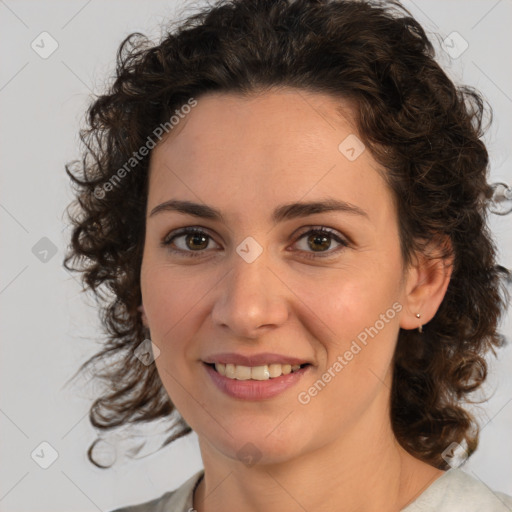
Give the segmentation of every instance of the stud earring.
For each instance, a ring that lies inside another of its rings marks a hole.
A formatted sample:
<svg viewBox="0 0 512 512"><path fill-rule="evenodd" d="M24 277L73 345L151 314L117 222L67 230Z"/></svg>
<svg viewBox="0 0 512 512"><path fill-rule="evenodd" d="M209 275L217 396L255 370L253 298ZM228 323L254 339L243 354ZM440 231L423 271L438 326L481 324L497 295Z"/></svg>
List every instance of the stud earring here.
<svg viewBox="0 0 512 512"><path fill-rule="evenodd" d="M420 333L424 332L423 331L421 323L420 326L418 328L418 332ZM416 316L418 319L422 316L418 313L416 313Z"/></svg>

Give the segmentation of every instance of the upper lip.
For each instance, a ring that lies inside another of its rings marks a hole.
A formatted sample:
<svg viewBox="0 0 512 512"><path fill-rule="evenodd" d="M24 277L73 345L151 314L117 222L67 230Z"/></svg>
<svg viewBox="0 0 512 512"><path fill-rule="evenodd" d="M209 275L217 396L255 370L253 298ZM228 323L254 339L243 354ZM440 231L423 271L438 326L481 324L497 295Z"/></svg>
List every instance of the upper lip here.
<svg viewBox="0 0 512 512"><path fill-rule="evenodd" d="M202 360L208 364L218 363L239 365L246 366L261 366L267 364L286 364L295 365L312 364L306 360L279 354L271 353L262 353L250 355L245 355L233 353L221 353L209 356L205 359Z"/></svg>

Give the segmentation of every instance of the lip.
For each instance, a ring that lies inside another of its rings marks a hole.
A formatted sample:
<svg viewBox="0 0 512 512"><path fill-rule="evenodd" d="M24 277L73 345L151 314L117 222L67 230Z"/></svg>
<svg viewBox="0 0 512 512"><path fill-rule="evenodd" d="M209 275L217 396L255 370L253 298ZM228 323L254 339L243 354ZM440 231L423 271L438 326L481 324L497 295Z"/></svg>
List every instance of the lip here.
<svg viewBox="0 0 512 512"><path fill-rule="evenodd" d="M241 380L231 379L221 375L213 368L203 361L202 365L218 389L230 397L239 399L256 401L268 399L276 396L295 385L311 370L312 366L309 365L296 371L286 375L282 375L279 377L261 381L255 380Z"/></svg>
<svg viewBox="0 0 512 512"><path fill-rule="evenodd" d="M250 355L245 355L234 353L222 353L206 357L203 361L208 364L217 363L241 365L253 367L254 366L261 366L267 364L279 364L302 365L307 363L312 365L312 362L307 360L274 353L262 353Z"/></svg>

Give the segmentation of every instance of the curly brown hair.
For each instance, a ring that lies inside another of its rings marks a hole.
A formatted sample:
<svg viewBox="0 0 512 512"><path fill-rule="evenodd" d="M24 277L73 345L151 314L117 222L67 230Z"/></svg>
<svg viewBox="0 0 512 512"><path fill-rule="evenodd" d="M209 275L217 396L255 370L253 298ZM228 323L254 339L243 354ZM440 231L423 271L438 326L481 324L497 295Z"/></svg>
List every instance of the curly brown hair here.
<svg viewBox="0 0 512 512"><path fill-rule="evenodd" d="M149 156L140 159L112 185L114 176L146 142L149 136L188 100L212 91L234 92L245 95L285 86L351 100L357 107L357 127L361 138L383 169L397 207L401 250L405 265L410 263L415 252L424 250L427 242L449 236L452 249L447 248L442 257L454 256L453 274L441 306L422 332L400 329L394 359L394 374L391 395L391 421L397 440L410 454L440 469L449 468L442 453L451 442L466 443L468 455L477 448L479 429L474 416L460 405L487 379L486 353L506 343L496 328L510 298L504 282L512 273L496 263L496 248L486 222L492 191L487 179L488 154L482 139L487 108L481 94L468 86L456 86L436 62L434 48L420 24L397 2L305 0L222 0L186 17L174 31L169 30L158 45L139 32L127 36L118 49L116 75L107 93L95 98L87 112L88 127L79 131L85 150L76 170L72 162L65 167L76 191L73 213L67 212L74 229L64 267L82 273L82 283L96 295L107 339L103 348L80 367L79 372L97 361L110 361L94 374L108 386L104 394L93 402L89 414L91 424L102 430L165 418L172 421L162 447L192 431L170 401L154 365L143 366L133 352L146 336L138 307L141 303L140 272L145 234ZM92 457L93 442L88 451L89 460L101 468Z"/></svg>

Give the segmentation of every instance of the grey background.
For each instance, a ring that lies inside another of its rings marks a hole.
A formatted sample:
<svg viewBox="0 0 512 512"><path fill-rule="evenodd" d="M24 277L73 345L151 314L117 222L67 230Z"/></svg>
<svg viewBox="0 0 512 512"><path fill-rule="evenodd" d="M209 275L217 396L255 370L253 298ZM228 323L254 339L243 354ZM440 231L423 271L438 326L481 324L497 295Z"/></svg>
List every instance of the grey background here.
<svg viewBox="0 0 512 512"><path fill-rule="evenodd" d="M98 321L93 299L80 293L79 282L60 265L70 232L65 225L64 209L73 198L63 164L78 157L78 129L92 92L99 93L113 71L115 53L122 38L136 30L159 37L161 24L171 19L183 4L170 1L28 1L0 0L0 110L0 149L1 153L0 216L1 227L0 304L2 312L0 374L0 511L15 512L109 510L122 505L148 500L176 487L202 467L195 433L154 454L135 461L119 458L111 470L101 470L87 462L86 449L96 436L87 418L89 406L95 396L95 386L85 386L85 380L65 385L80 363L99 349ZM464 82L480 89L494 108L494 125L485 138L492 157L492 181L512 183L510 144L512 132L512 75L510 64L512 1L409 0L403 2L431 34L444 38L456 30L470 45L460 57L452 58L440 48L438 60L456 82ZM512 345L499 352L499 360L491 359L489 384L486 389L493 397L476 411L483 427L479 450L463 468L492 488L512 495L512 445L510 438L512 423ZM512 214L501 217L494 215L491 221L503 265L512 268ZM44 60L30 45L45 30L59 43L56 51ZM46 461L50 450L39 445L46 440L59 455L49 469L43 469L30 457L34 450ZM161 438L153 436L139 457L156 449ZM509 311L501 329L512 338L512 320Z"/></svg>

